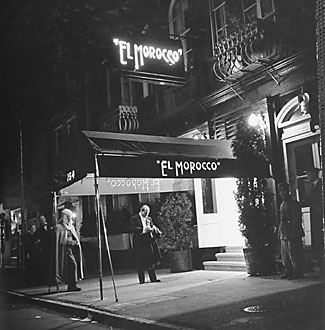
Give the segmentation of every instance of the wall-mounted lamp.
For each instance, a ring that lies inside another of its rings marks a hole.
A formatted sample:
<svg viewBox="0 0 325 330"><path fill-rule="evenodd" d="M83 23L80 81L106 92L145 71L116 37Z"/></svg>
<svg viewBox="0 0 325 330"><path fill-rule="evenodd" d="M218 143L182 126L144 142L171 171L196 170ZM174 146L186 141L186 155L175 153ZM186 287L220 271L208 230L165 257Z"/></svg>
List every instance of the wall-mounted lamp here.
<svg viewBox="0 0 325 330"><path fill-rule="evenodd" d="M249 117L248 121L249 125L253 127L257 127L259 124L259 119L257 115L253 113L252 113Z"/></svg>
<svg viewBox="0 0 325 330"><path fill-rule="evenodd" d="M266 126L265 120L261 114L255 115L257 114L253 113L249 116L248 123L251 127L259 128L265 130Z"/></svg>

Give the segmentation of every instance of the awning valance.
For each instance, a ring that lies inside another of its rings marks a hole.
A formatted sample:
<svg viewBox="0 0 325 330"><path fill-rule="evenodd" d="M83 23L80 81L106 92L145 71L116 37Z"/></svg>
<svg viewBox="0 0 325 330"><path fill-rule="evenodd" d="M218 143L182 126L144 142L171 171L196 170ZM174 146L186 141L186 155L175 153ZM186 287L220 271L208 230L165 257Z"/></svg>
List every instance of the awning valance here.
<svg viewBox="0 0 325 330"><path fill-rule="evenodd" d="M189 179L172 179L150 178L125 178L121 177L117 178L111 177L100 177L98 180L98 187L101 195L121 195L144 193L158 193L171 192L176 190L179 191L189 191L193 190L193 180ZM65 196L89 196L94 195L94 174L89 174L84 178L60 190L60 195Z"/></svg>

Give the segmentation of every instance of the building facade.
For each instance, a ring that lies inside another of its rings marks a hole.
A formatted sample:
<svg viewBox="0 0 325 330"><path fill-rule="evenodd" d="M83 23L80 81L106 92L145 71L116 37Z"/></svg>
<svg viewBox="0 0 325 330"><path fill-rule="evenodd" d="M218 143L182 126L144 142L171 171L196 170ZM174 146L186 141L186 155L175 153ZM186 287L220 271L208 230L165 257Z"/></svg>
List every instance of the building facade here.
<svg viewBox="0 0 325 330"><path fill-rule="evenodd" d="M291 193L302 203L305 229L305 245L312 247L314 235L306 182L306 172L310 167L322 168L321 159L319 109L319 78L317 78L315 1L301 0L203 0L170 0L170 1L139 1L149 6L146 15L133 6L108 8L106 20L88 30L79 28L94 42L71 49L61 33L54 53L59 58L54 68L54 82L52 127L53 131L53 169L59 164L69 168L69 159L60 157L62 151L69 152L71 136L82 130L126 133L199 139L231 140L236 134L236 123L242 118L248 119L253 113L263 127L275 184L286 180L290 185ZM233 197L235 179L195 179L182 188L193 195L198 236L196 243L200 249L244 244L237 229L236 210ZM118 191L113 187L103 199L104 211L112 234L127 232L127 217L136 211L140 202L153 204L154 214L156 201L175 188L156 189L152 180L152 188L146 181L147 191L143 192L141 187L134 193ZM97 228L94 222L94 200L92 195L65 194L60 192L56 202L60 205L67 201L71 202L77 213L79 230L86 240L91 241ZM57 31L62 32L65 25L57 25ZM81 57L78 47L84 50Z"/></svg>

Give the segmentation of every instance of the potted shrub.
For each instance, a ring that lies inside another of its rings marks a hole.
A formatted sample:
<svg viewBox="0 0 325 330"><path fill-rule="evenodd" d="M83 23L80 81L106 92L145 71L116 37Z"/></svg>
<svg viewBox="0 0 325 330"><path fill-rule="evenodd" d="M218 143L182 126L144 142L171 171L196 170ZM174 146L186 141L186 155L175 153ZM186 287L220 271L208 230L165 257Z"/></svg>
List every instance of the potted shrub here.
<svg viewBox="0 0 325 330"><path fill-rule="evenodd" d="M267 159L264 130L258 127L250 127L244 120L240 120L237 127L237 133L236 137L232 142L233 155L241 162L242 176L237 179L237 190L235 196L239 212L239 227L241 232L245 239L245 244L244 253L247 271L251 275L265 275L274 273L275 269L274 244L275 243L276 231L273 210L273 195L268 186L269 181L265 176L263 169L267 166Z"/></svg>
<svg viewBox="0 0 325 330"><path fill-rule="evenodd" d="M172 193L167 196L158 213L158 218L159 228L161 229L162 233L160 245L162 251L168 254L171 272L179 272L192 270L191 252L193 228L192 223L193 214L191 209L192 203L188 193L184 192Z"/></svg>

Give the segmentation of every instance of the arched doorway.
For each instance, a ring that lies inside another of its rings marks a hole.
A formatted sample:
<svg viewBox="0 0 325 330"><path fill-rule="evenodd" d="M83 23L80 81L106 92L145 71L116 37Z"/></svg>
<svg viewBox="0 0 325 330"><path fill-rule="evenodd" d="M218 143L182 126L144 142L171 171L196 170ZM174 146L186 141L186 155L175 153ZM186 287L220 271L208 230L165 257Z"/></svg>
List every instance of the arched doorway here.
<svg viewBox="0 0 325 330"><path fill-rule="evenodd" d="M305 231L304 246L312 246L314 238L317 236L314 231L315 226L313 227L310 210L310 203L308 200L308 186L306 182L306 171L314 167L321 168L320 147L320 131L318 127L311 128L311 117L308 110L309 104L309 95L305 92L304 95L295 97L288 102L280 111L276 119L276 123L278 130L282 130L282 134L281 138L284 155L285 168L286 178L290 186L291 194L302 204L303 222Z"/></svg>

